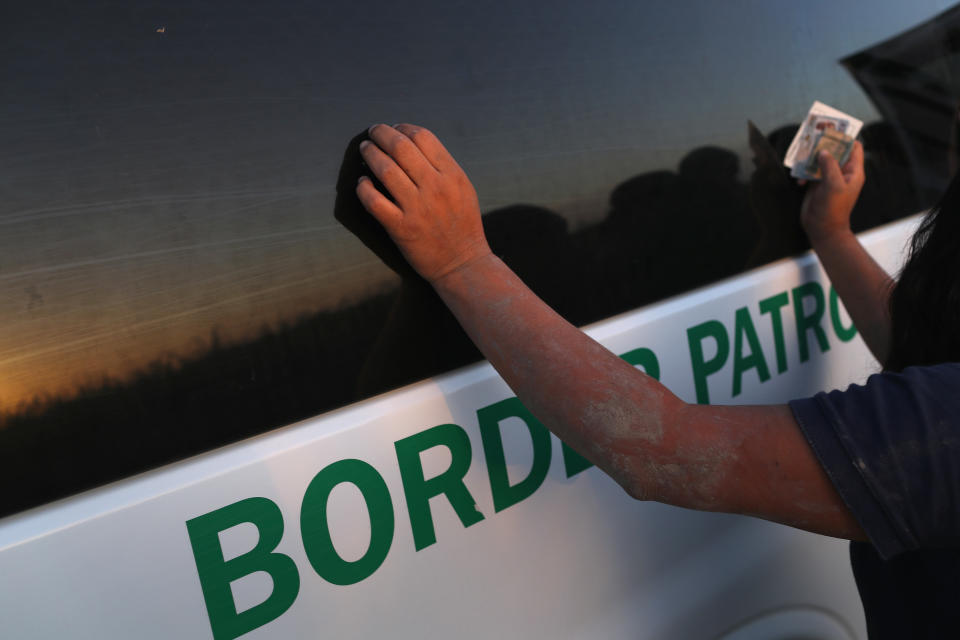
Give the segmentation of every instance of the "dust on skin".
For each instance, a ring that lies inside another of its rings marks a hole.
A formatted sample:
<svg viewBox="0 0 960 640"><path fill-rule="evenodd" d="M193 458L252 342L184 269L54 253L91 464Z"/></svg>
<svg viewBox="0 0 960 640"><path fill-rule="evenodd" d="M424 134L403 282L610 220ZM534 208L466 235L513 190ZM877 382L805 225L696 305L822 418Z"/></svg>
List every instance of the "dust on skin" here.
<svg viewBox="0 0 960 640"><path fill-rule="evenodd" d="M721 510L730 475L741 469L736 429L724 419L711 417L707 422L704 414L684 409L688 406L660 384L596 343L544 305L497 257L491 255L433 285L477 345L529 410L559 437L605 471L633 497L704 509Z"/></svg>
<svg viewBox="0 0 960 640"><path fill-rule="evenodd" d="M528 326L521 320L513 310L529 296L521 291L502 299L487 307L488 321L496 324L505 335L499 336L490 343L489 348L493 352L485 355L492 362L507 362L508 372L500 372L507 378L517 376L528 375L535 370L535 365L530 358L520 358L511 346L518 338L522 338L522 334L529 330Z"/></svg>
<svg viewBox="0 0 960 640"><path fill-rule="evenodd" d="M651 379L614 356L597 344L591 351L599 352L569 363L568 367L551 372L548 384L555 389L551 406L543 408L543 418L550 422L549 426L566 424L573 428L568 436L574 446L580 445L586 451L589 458L597 460L603 468L611 466L602 462L604 458L628 448L657 447L663 438L663 424L662 411L663 392L650 384ZM564 341L548 336L541 336L540 341L544 350L564 351Z"/></svg>
<svg viewBox="0 0 960 640"><path fill-rule="evenodd" d="M700 510L714 511L725 509L721 492L727 481L728 474L735 469L739 461L739 454L733 442L710 446L678 446L672 449L662 447L658 450L642 444L634 451L617 454L618 472L632 479L633 490L629 491L633 497L643 500L653 500Z"/></svg>
<svg viewBox="0 0 960 640"><path fill-rule="evenodd" d="M635 497L649 494L651 488L648 476L657 471L658 465L652 462L651 451L659 446L663 439L663 424L658 402L654 397L637 400L638 389L627 390L618 385L594 390L584 405L572 407L572 412L579 415L574 423L580 426L581 437L585 442L588 458L596 460L598 465ZM569 404L577 404L571 400Z"/></svg>
<svg viewBox="0 0 960 640"><path fill-rule="evenodd" d="M486 308L483 327L495 327L497 331L486 342L488 359L499 367L504 378L513 383L515 390L544 424L605 471L630 494L640 499L662 500L690 493L700 495L695 504L706 504L713 499L721 462L702 451L696 458L663 457L660 451L664 436L664 402L670 392L640 371L611 354L598 343L591 342L581 354L571 358L569 336L563 331L531 331L531 318L515 311L533 296L527 289L511 291ZM531 358L519 357L514 347L518 341L536 342L538 354L565 365L548 372L539 371ZM548 388L547 394L525 394L524 389L532 385ZM538 402L536 398L549 398L549 402Z"/></svg>

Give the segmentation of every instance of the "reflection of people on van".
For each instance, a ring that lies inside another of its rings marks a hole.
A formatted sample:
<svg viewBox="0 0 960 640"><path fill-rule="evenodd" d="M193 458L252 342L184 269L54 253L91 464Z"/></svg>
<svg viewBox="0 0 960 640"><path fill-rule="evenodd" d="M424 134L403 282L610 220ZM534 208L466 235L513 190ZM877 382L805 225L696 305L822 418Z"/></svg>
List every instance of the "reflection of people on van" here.
<svg viewBox="0 0 960 640"><path fill-rule="evenodd" d="M752 267L761 265L786 256L797 254L809 248L809 244L802 230L797 213L801 206L802 192L783 167L784 155L798 127L794 126L778 129L769 138L763 135L753 122L748 122L748 141L753 154L754 171L750 179L750 209L760 230L759 237L745 266Z"/></svg>
<svg viewBox="0 0 960 640"><path fill-rule="evenodd" d="M826 178L809 189L801 211L804 228L868 346L888 368L865 384L782 405L758 407L690 405L580 332L543 303L487 248L474 189L462 170L430 131L410 125L375 125L360 152L394 198L391 202L365 177L357 183L357 196L397 243L413 268L432 285L491 363L529 409L556 434L613 477L632 496L691 508L753 515L811 531L858 541L852 554L872 637L938 637L957 626L960 572L956 563L960 534L960 443L957 424L960 413L960 340L954 338L960 306L959 251L960 186L953 184L939 213L928 219L917 238L914 252L888 307L892 281L864 250L849 228L849 216L864 181L862 148L859 144L843 169L824 153L820 159Z"/></svg>
<svg viewBox="0 0 960 640"><path fill-rule="evenodd" d="M739 157L731 151L717 147L700 147L689 152L680 162L675 209L668 224L670 232L666 245L657 249L660 254L673 254L669 267L673 273L666 276L678 282L673 292L689 289L715 279L733 274L742 269L754 243L756 230L749 210L747 187L738 179ZM690 229L697 229L698 233L690 233Z"/></svg>
<svg viewBox="0 0 960 640"><path fill-rule="evenodd" d="M663 256L674 217L679 177L672 171L655 171L632 177L615 188L610 197L610 209L604 221L580 231L574 239L582 260L577 284L584 303L589 308L570 320L576 324L602 317L607 317L652 301L668 286L653 276L657 273L655 259Z"/></svg>
<svg viewBox="0 0 960 640"><path fill-rule="evenodd" d="M743 268L756 240L756 226L749 210L747 188L739 179L739 158L734 152L718 147L700 147L689 152L680 162L678 172L658 171L638 175L618 185L611 195L609 213L601 223L578 233L574 240L580 250L582 271L592 276L584 288L584 300L589 302L591 319L606 317L733 274Z"/></svg>
<svg viewBox="0 0 960 640"><path fill-rule="evenodd" d="M882 121L866 124L860 135L866 149L865 165L866 183L851 217L851 226L854 231L860 231L898 219L907 211L919 211L929 207L931 203L923 200L918 192L916 181L904 179L911 174L910 162L905 149L895 129L891 124Z"/></svg>

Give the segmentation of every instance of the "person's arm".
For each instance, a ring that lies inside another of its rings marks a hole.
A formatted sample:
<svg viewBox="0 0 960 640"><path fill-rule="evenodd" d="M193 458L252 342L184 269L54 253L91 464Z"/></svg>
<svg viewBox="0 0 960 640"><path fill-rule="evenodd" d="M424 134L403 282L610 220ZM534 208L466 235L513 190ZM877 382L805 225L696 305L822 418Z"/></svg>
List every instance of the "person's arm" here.
<svg viewBox="0 0 960 640"><path fill-rule="evenodd" d="M633 497L698 509L748 514L833 536L863 540L864 534L823 472L787 406L751 407L717 407L686 404L649 376L632 367L560 317L529 290L505 264L492 254L484 238L476 195L470 181L439 141L427 130L410 125L374 126L370 133L372 141L360 147L366 163L394 197L394 203L377 190L369 179L361 178L356 191L362 203L384 226L414 268L433 286L480 349L526 406L552 431L609 474Z"/></svg>
<svg viewBox="0 0 960 640"><path fill-rule="evenodd" d="M856 142L850 158L842 168L828 152L822 152L818 159L823 173L822 181L809 185L801 210L801 222L814 249L834 287L869 349L880 362L884 363L889 352L891 336L891 324L889 308L889 296L894 281L873 259L862 246L850 228L850 216L864 182L863 149L860 143Z"/></svg>

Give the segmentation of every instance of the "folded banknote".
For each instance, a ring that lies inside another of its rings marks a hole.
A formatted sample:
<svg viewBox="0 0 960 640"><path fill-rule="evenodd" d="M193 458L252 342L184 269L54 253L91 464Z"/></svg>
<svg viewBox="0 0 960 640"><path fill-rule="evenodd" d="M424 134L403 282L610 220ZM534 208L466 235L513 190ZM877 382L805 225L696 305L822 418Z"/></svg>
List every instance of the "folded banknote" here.
<svg viewBox="0 0 960 640"><path fill-rule="evenodd" d="M862 121L818 101L813 104L791 144L784 159L784 165L791 169L791 175L799 179L819 180L822 176L817 157L820 151L827 151L836 158L839 164L843 165L849 157L853 144L863 125Z"/></svg>

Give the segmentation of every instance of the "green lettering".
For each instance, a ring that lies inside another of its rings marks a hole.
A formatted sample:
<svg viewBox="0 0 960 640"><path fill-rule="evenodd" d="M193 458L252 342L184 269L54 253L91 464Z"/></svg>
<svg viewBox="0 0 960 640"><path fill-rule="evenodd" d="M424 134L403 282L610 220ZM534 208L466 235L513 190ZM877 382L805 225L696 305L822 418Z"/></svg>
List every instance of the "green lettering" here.
<svg viewBox="0 0 960 640"><path fill-rule="evenodd" d="M760 383L765 382L770 379L770 375L757 334L747 307L742 307L735 312L735 334L733 372L733 389L731 394L735 397L741 393L742 377L744 372L756 367ZM749 347L749 356L742 356L743 340L745 336Z"/></svg>
<svg viewBox="0 0 960 640"><path fill-rule="evenodd" d="M840 315L838 294L831 285L829 296L829 303L831 322L836 335L843 342L848 342L854 338L857 334L857 329L851 321L850 327L844 327Z"/></svg>
<svg viewBox="0 0 960 640"><path fill-rule="evenodd" d="M729 337L723 324L716 320L710 320L687 329L687 333L692 365L697 400L698 404L709 404L709 390L707 382L707 377L720 370L725 363L729 355ZM704 338L713 338L717 345L717 353L710 361L705 361L702 343Z"/></svg>
<svg viewBox="0 0 960 640"><path fill-rule="evenodd" d="M761 314L770 314L773 331L778 374L784 373L787 369L786 351L781 309L785 306L789 304L789 297L786 291L760 301L759 306Z"/></svg>
<svg viewBox="0 0 960 640"><path fill-rule="evenodd" d="M812 330L822 353L830 349L825 331L821 325L822 318L825 310L824 294L821 285L815 280L796 287L792 289L794 311L797 328L800 362L806 362L810 357L807 332ZM805 314L803 298L813 298L814 306L810 314Z"/></svg>
<svg viewBox="0 0 960 640"><path fill-rule="evenodd" d="M477 411L495 511L499 512L529 497L541 486L548 473L551 456L551 442L550 433L526 408L515 396L481 409ZM516 417L523 421L529 433L533 446L533 466L525 478L511 487L509 482L501 431L500 422L510 417Z"/></svg>
<svg viewBox="0 0 960 640"><path fill-rule="evenodd" d="M186 525L213 634L214 640L232 640L277 618L293 604L299 591L300 579L294 562L289 556L274 552L283 535L283 519L279 507L271 500L261 497L252 497L186 521ZM266 600L242 612L237 612L230 586L231 582L256 572L266 572L273 581L273 590ZM219 533L243 523L251 523L257 528L259 536L257 544L251 551L229 560L224 559Z"/></svg>
<svg viewBox="0 0 960 640"><path fill-rule="evenodd" d="M471 462L471 445L466 432L455 424L443 424L394 442L416 549L418 551L437 542L429 502L430 498L441 495L445 495L464 526L468 527L482 520L483 516L476 508L476 504L463 481ZM430 479L425 479L420 453L436 446L444 446L449 449L452 457L450 465L446 471Z"/></svg>
<svg viewBox="0 0 960 640"><path fill-rule="evenodd" d="M392 544L394 532L394 512L388 487L379 473L370 465L357 459L345 459L329 465L317 473L306 489L301 508L301 533L305 552L309 561L319 576L334 585L349 585L362 581L374 573L384 561ZM356 561L345 561L336 551L331 537L327 515L327 504L331 491L338 485L347 482L359 488L365 502L370 522L370 542L364 555Z"/></svg>
<svg viewBox="0 0 960 640"><path fill-rule="evenodd" d="M561 448L566 477L570 478L594 466L589 460L581 455L563 441L561 441Z"/></svg>

